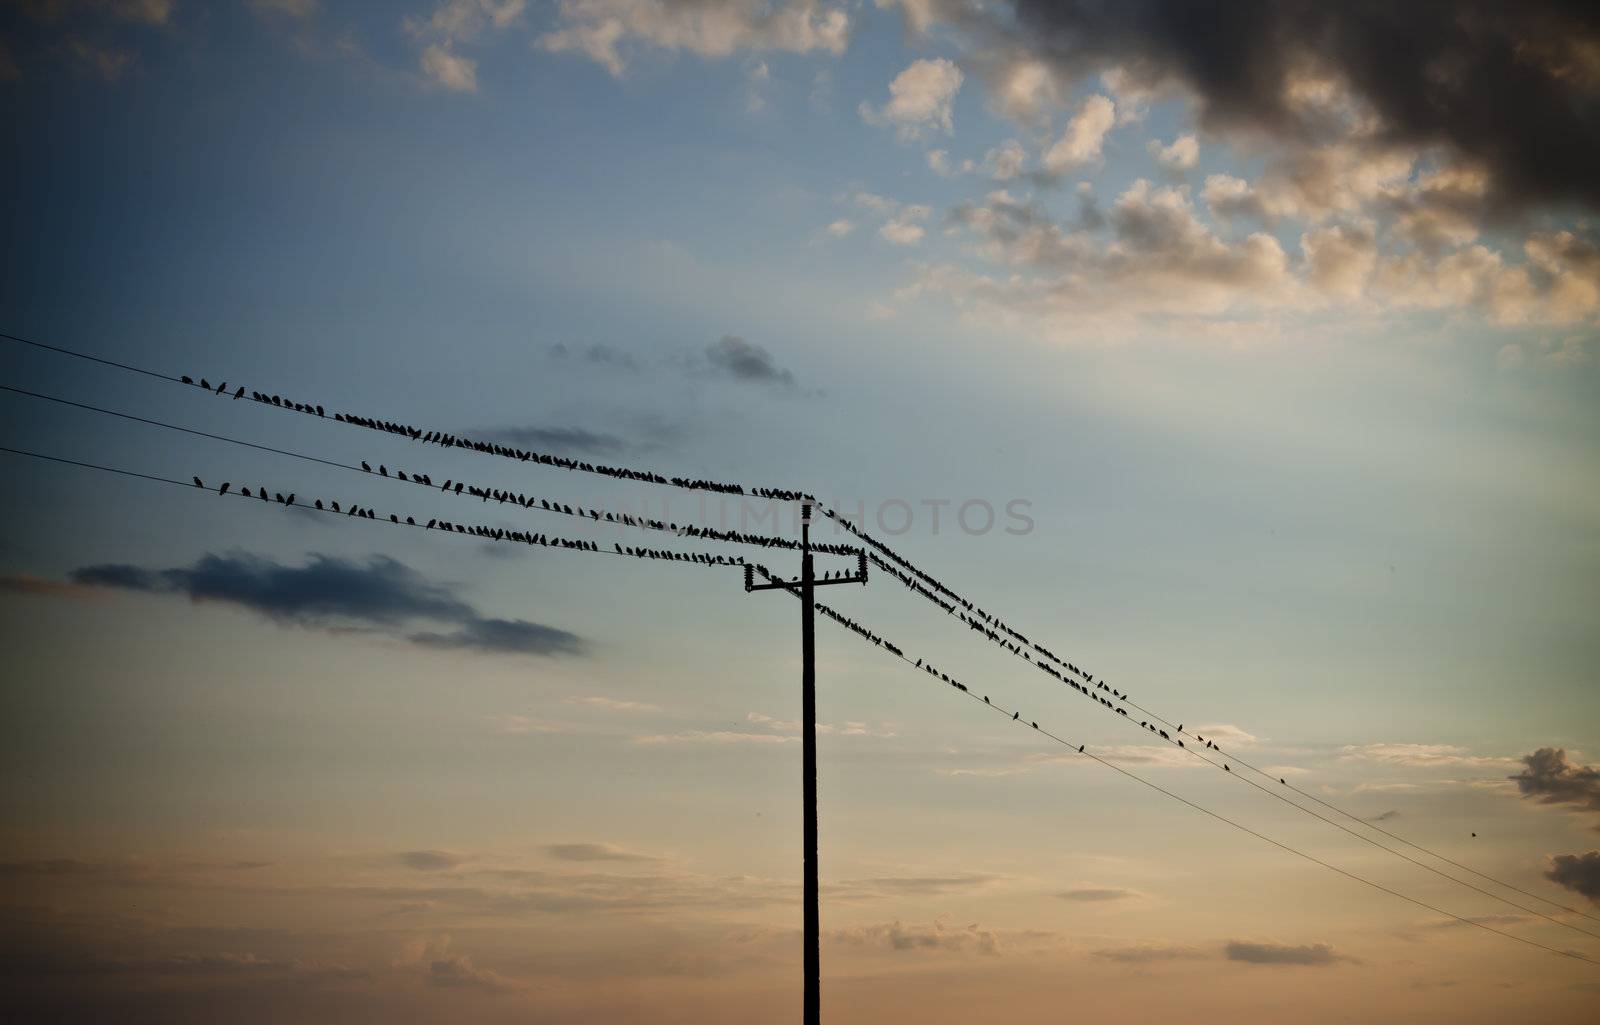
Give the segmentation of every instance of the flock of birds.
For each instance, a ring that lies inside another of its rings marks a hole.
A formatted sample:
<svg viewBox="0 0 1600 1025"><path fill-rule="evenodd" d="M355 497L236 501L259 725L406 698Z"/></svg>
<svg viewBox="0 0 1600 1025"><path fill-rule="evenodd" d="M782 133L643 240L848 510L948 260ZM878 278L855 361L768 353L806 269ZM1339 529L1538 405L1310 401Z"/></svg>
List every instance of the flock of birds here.
<svg viewBox="0 0 1600 1025"><path fill-rule="evenodd" d="M464 524L435 517L419 524L414 517L388 513L388 523L475 537L487 540L591 552L603 551L597 542L479 524ZM744 566L746 561L742 557L631 546L613 543L611 554L664 561L684 562L715 566ZM235 495L290 507L297 506L297 494L270 491L264 485L254 490L247 486L233 490L231 482L225 482L216 489L219 496ZM351 503L345 508L336 500L316 499L307 507L316 511L378 521L380 517L373 508ZM191 478L196 489L210 490L200 477Z"/></svg>
<svg viewBox="0 0 1600 1025"><path fill-rule="evenodd" d="M657 473L591 463L361 415L335 411L333 420L429 444L465 449L522 462L530 462L621 479L672 485L680 488L805 503L868 546L868 559L913 593L933 603L988 640L1118 715L1131 720L1126 704L1139 708L1126 694L1061 657L971 601L863 530L854 520L835 511L807 492L773 488L747 488L738 484L701 479L667 477ZM586 518L713 539L778 548L798 548L800 543L790 539L680 525L590 509ZM535 500L523 494L451 481L439 490L534 508ZM1155 716L1140 723L1151 735L1188 752L1182 736L1191 736L1206 749L1223 753L1214 742L1175 726L1176 737L1160 727L1173 725ZM327 417L324 407L252 391L247 393L253 401L318 417ZM222 397L229 394L226 382L213 388L205 378L182 377L182 381ZM539 509L584 517L582 508L538 499ZM498 534L515 539L545 536L481 527L465 531L491 537ZM812 549L833 554L860 554L861 550L847 545L813 544ZM395 471L396 479L432 486L430 475ZM651 552L653 558L666 558L672 553L616 546L619 553ZM246 396L242 386L231 393L235 400ZM389 477L389 468L380 464L376 472ZM598 548L591 542L578 541L574 546ZM716 564L746 565L738 559ZM1223 761L1222 770L1231 773L1231 765ZM362 468L372 473L372 467L363 461Z"/></svg>

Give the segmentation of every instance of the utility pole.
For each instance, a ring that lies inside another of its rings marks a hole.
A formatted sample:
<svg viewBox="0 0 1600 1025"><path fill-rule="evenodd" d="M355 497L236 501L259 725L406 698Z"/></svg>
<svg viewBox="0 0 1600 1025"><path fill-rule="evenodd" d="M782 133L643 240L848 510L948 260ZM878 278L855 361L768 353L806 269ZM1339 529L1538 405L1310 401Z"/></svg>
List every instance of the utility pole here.
<svg viewBox="0 0 1600 1025"><path fill-rule="evenodd" d="M802 557L801 576L798 581L779 581L755 584L753 567L746 566L746 592L783 588L801 599L802 687L802 744L804 919L804 1002L803 1025L820 1025L820 929L818 856L815 661L814 638L815 586L867 582L865 552L859 553L856 575L819 580L815 578L809 535L811 520L811 503L805 500L801 507Z"/></svg>

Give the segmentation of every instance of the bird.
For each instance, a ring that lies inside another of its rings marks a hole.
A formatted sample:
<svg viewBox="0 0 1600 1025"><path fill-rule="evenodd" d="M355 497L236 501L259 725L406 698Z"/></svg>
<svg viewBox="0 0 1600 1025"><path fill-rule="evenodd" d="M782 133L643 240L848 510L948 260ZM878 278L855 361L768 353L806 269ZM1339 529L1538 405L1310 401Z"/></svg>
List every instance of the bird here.
<svg viewBox="0 0 1600 1025"><path fill-rule="evenodd" d="M187 375L181 375L181 382L185 384L193 385L194 383L193 379Z"/></svg>
<svg viewBox="0 0 1600 1025"><path fill-rule="evenodd" d="M1231 768L1225 763L1224 768L1226 772L1231 772Z"/></svg>
<svg viewBox="0 0 1600 1025"><path fill-rule="evenodd" d="M341 512L339 504L335 501L330 500L331 509L336 513Z"/></svg>
<svg viewBox="0 0 1600 1025"><path fill-rule="evenodd" d="M388 473L386 466L380 464L379 471L381 475L387 477Z"/></svg>
<svg viewBox="0 0 1600 1025"><path fill-rule="evenodd" d="M194 485L198 488L204 488L204 484L198 476L194 476L193 478Z"/></svg>
<svg viewBox="0 0 1600 1025"><path fill-rule="evenodd" d="M235 400L242 398L245 392L244 386L240 386L235 392L233 396Z"/></svg>
<svg viewBox="0 0 1600 1025"><path fill-rule="evenodd" d="M225 393L228 384L224 381L216 388L215 393L219 395Z"/></svg>
<svg viewBox="0 0 1600 1025"><path fill-rule="evenodd" d="M230 483L226 482L219 487L219 495L225 495L228 491L231 485Z"/></svg>
<svg viewBox="0 0 1600 1025"><path fill-rule="evenodd" d="M1471 837L1476 838L1477 834L1475 832L1471 832Z"/></svg>
<svg viewBox="0 0 1600 1025"><path fill-rule="evenodd" d="M363 460L361 464L363 471L371 473L371 468L370 464Z"/></svg>
<svg viewBox="0 0 1600 1025"><path fill-rule="evenodd" d="M1014 722L1020 718L1020 711L1014 713L1013 718Z"/></svg>
<svg viewBox="0 0 1600 1025"><path fill-rule="evenodd" d="M250 489L247 487L241 487L241 494L245 497L252 497Z"/></svg>
<svg viewBox="0 0 1600 1025"><path fill-rule="evenodd" d="M209 383L205 378L201 378L200 382L200 386L208 390L211 389Z"/></svg>
<svg viewBox="0 0 1600 1025"><path fill-rule="evenodd" d="M323 510L323 504L321 500L317 499L314 504L315 508L319 511Z"/></svg>
<svg viewBox="0 0 1600 1025"><path fill-rule="evenodd" d="M1084 753L1086 745L1081 745L1078 749L1078 753Z"/></svg>

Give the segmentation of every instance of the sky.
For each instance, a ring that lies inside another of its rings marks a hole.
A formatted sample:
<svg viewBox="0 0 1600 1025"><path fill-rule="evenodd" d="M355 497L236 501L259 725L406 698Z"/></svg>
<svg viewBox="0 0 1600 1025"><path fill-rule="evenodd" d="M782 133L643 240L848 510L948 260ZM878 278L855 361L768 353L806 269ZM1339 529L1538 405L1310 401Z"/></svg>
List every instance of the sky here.
<svg viewBox="0 0 1600 1025"><path fill-rule="evenodd" d="M738 568L606 556L613 545L744 556L792 576L796 553L633 531L355 474L359 463L675 523L793 537L792 508L446 449L331 421L339 410L594 463L815 494L943 583L1151 711L1285 781L1268 793L1204 763L998 648L879 569L820 600L971 688L967 696L824 618L817 629L824 1013L830 1022L1204 1018L1236 1021L1578 1022L1593 1014L1596 967L1531 944L1600 959L1600 767L1600 17L1581 4L902 0L406 0L21 0L0 7L0 113L6 126L0 332L166 375L327 407L319 419L0 339L0 445L206 487L179 487L5 452L0 505L0 1008L20 1021L732 1022L800 1020L799 609L782 592L745 593ZM389 514L593 540L598 554L394 526ZM316 513L313 499L377 510L372 520ZM1335 867L1310 862L1193 808L1194 804ZM296 506L236 500L243 487L298 496ZM1472 890L1379 849L1381 843L1490 892ZM857 540L824 521L817 540Z"/></svg>

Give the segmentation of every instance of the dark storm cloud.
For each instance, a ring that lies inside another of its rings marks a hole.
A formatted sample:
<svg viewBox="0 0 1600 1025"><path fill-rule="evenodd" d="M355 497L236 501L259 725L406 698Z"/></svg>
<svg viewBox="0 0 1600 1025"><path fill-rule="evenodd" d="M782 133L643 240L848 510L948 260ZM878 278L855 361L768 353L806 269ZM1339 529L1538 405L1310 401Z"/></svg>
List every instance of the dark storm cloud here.
<svg viewBox="0 0 1600 1025"><path fill-rule="evenodd" d="M1488 168L1498 200L1509 208L1568 201L1600 209L1600 75L1591 56L1600 40L1600 5L1572 0L1407 0L1345 0L1117 0L1015 0L1016 44L1035 48L1071 77L1119 64L1144 81L1180 80L1198 94L1206 127L1253 127L1284 138L1317 132L1285 99L1286 85L1310 58L1338 74L1384 121L1380 142L1424 146L1441 143Z"/></svg>
<svg viewBox="0 0 1600 1025"><path fill-rule="evenodd" d="M713 371L741 381L778 386L784 388L794 388L795 382L792 372L777 365L771 353L761 346L732 335L727 335L706 347L705 357Z"/></svg>
<svg viewBox="0 0 1600 1025"><path fill-rule="evenodd" d="M1275 965L1323 966L1354 959L1336 952L1329 944L1323 943L1296 946L1279 944L1231 941L1224 947L1224 955L1228 960L1254 964Z"/></svg>
<svg viewBox="0 0 1600 1025"><path fill-rule="evenodd" d="M1523 797L1549 804L1570 804L1589 811L1600 811L1600 771L1591 766L1577 766L1568 761L1564 749L1542 748L1522 759L1526 766L1522 772L1509 778L1516 782Z"/></svg>
<svg viewBox="0 0 1600 1025"><path fill-rule="evenodd" d="M1592 850L1580 855L1574 854L1555 855L1550 858L1550 866L1545 874L1548 879L1564 887L1579 893L1600 905L1600 850Z"/></svg>
<svg viewBox="0 0 1600 1025"><path fill-rule="evenodd" d="M123 564L106 564L79 568L69 576L75 585L184 595L195 601L214 601L240 606L277 622L336 631L377 627L421 646L502 654L578 654L584 651L583 639L566 631L523 620L484 617L449 587L431 582L399 561L376 555L363 564L314 553L305 566L287 566L263 557L238 553L224 556L207 554L192 566L156 570ZM430 620L453 625L451 632L402 632L399 625L416 620Z"/></svg>

